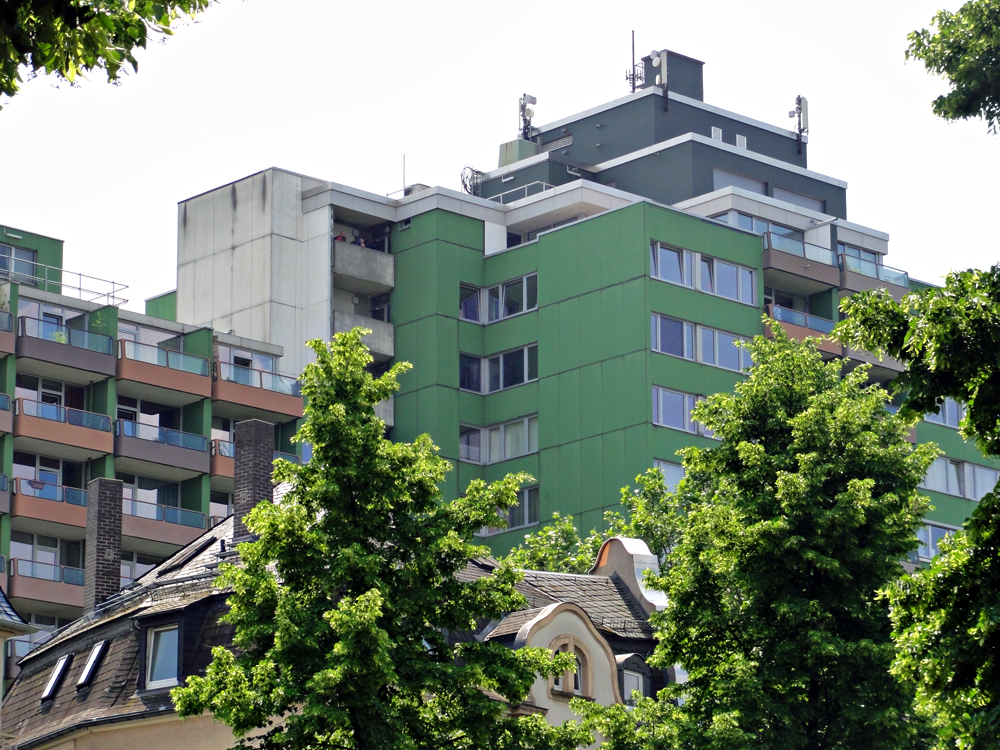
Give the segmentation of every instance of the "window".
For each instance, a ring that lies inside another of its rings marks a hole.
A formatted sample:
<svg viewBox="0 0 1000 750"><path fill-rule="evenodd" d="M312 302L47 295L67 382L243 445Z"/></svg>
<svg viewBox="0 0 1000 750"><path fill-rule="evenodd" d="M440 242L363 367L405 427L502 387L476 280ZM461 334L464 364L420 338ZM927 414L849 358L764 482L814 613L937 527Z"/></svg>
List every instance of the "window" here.
<svg viewBox="0 0 1000 750"><path fill-rule="evenodd" d="M695 405L702 397L658 387L653 386L653 420L654 424L710 437L713 433L701 424L692 420L690 414Z"/></svg>
<svg viewBox="0 0 1000 750"><path fill-rule="evenodd" d="M178 508L180 504L180 491L177 483L120 472L116 472L115 478L123 481L123 512L129 515L157 519L157 505Z"/></svg>
<svg viewBox="0 0 1000 750"><path fill-rule="evenodd" d="M15 574L46 580L61 581L75 585L84 585L84 547L82 541L62 539L51 536L12 530L10 540L10 557L18 561Z"/></svg>
<svg viewBox="0 0 1000 750"><path fill-rule="evenodd" d="M988 467L939 456L930 466L920 486L925 489L966 498L977 501L994 489L1000 476L1000 472Z"/></svg>
<svg viewBox="0 0 1000 750"><path fill-rule="evenodd" d="M369 317L374 320L389 323L391 319L391 303L390 305L391 296L389 292L384 294L371 296L369 300Z"/></svg>
<svg viewBox="0 0 1000 750"><path fill-rule="evenodd" d="M867 263L878 264L880 256L876 253L843 243L838 243L837 248L838 254L859 259Z"/></svg>
<svg viewBox="0 0 1000 750"><path fill-rule="evenodd" d="M924 416L926 422L957 428L961 420L964 416L964 406L950 398L946 398L943 404L941 404L939 413L935 414L932 411Z"/></svg>
<svg viewBox="0 0 1000 750"><path fill-rule="evenodd" d="M747 214L740 212L735 212L736 216L736 224L739 228L751 231L757 234L762 234L769 232L801 241L804 241L804 233L799 230L772 222Z"/></svg>
<svg viewBox="0 0 1000 750"><path fill-rule="evenodd" d="M639 673L628 670L623 670L623 677L624 695L622 696L627 706L634 706L636 701L632 693L637 692L643 696L643 675Z"/></svg>
<svg viewBox="0 0 1000 750"><path fill-rule="evenodd" d="M654 468L659 469L663 475L665 488L671 492L676 491L677 486L684 477L685 473L683 466L678 464L659 460L654 460Z"/></svg>
<svg viewBox="0 0 1000 750"><path fill-rule="evenodd" d="M653 313L651 320L651 334L652 350L739 372L753 365L749 350L743 347L737 347L737 342L746 341L743 337Z"/></svg>
<svg viewBox="0 0 1000 750"><path fill-rule="evenodd" d="M35 272L35 265L36 255L34 251L18 248L4 244L0 244L0 276L7 278L13 277L18 280L29 280L37 276Z"/></svg>
<svg viewBox="0 0 1000 750"><path fill-rule="evenodd" d="M694 324L656 314L652 314L651 331L652 350L694 361L695 328Z"/></svg>
<svg viewBox="0 0 1000 750"><path fill-rule="evenodd" d="M534 415L503 424L485 428L464 425L460 425L459 444L459 460L480 463L493 463L517 457L538 451L538 416Z"/></svg>
<svg viewBox="0 0 1000 750"><path fill-rule="evenodd" d="M941 539L952 534L956 529L952 527L946 527L930 523L925 523L917 529L918 544L917 555L920 560L927 561L936 556L939 552L939 546Z"/></svg>
<svg viewBox="0 0 1000 750"><path fill-rule="evenodd" d="M968 470L971 475L970 491L969 498L978 501L984 496L994 489L998 481L998 473L996 470L981 466L972 464L966 464Z"/></svg>
<svg viewBox="0 0 1000 750"><path fill-rule="evenodd" d="M736 144L737 148L747 149L747 141L746 136L740 135L736 135Z"/></svg>
<svg viewBox="0 0 1000 750"><path fill-rule="evenodd" d="M756 305L756 274L755 270L685 250L669 247L654 241L651 245L650 265L652 277L751 305Z"/></svg>
<svg viewBox="0 0 1000 750"><path fill-rule="evenodd" d="M490 526L482 528L478 533L479 536L488 536L512 529L522 528L531 525L536 525L539 521L539 512L538 508L539 496L539 487L532 487L518 491L518 504L512 506L505 512L498 509L497 514L508 522L505 529L498 526Z"/></svg>
<svg viewBox="0 0 1000 750"><path fill-rule="evenodd" d="M178 685L178 628L175 624L164 627L147 629L146 689Z"/></svg>
<svg viewBox="0 0 1000 750"><path fill-rule="evenodd" d="M583 694L583 665L579 655L575 656L576 667L573 676L573 690L574 694L582 696Z"/></svg>
<svg viewBox="0 0 1000 750"><path fill-rule="evenodd" d="M491 287L482 289L469 285L460 285L459 311L460 318L471 322L488 323L537 309L537 274L531 274Z"/></svg>
<svg viewBox="0 0 1000 750"><path fill-rule="evenodd" d="M471 355L460 354L460 389L481 393L485 382L485 392L492 393L538 379L538 346L536 344L495 355L481 360Z"/></svg>
<svg viewBox="0 0 1000 750"><path fill-rule="evenodd" d="M712 138L713 140L717 140L722 141L723 139L723 133L722 129L714 126L711 128Z"/></svg>
<svg viewBox="0 0 1000 750"><path fill-rule="evenodd" d="M575 669L567 672L553 676L552 691L567 697L568 692L578 696L585 696L589 688L587 673L587 657L579 643L578 639L572 636L567 636L556 640L557 645L549 645L557 653L572 653L575 658Z"/></svg>
<svg viewBox="0 0 1000 750"><path fill-rule="evenodd" d="M53 698L61 683L64 676L73 657L73 654L66 654L59 658L52 671L41 696L40 700L44 702Z"/></svg>
<svg viewBox="0 0 1000 750"><path fill-rule="evenodd" d="M251 382L249 373L243 374L241 368L253 369L270 373L276 372L276 357L273 356L227 346L219 345L218 350L218 361L233 365L232 381L246 384Z"/></svg>
<svg viewBox="0 0 1000 750"><path fill-rule="evenodd" d="M96 673L109 641L103 640L97 643L93 646L83 669L76 684L76 689L80 690L90 686Z"/></svg>
<svg viewBox="0 0 1000 750"><path fill-rule="evenodd" d="M120 585L124 587L140 577L160 563L162 559L132 551L123 550L121 553L120 574L121 578Z"/></svg>

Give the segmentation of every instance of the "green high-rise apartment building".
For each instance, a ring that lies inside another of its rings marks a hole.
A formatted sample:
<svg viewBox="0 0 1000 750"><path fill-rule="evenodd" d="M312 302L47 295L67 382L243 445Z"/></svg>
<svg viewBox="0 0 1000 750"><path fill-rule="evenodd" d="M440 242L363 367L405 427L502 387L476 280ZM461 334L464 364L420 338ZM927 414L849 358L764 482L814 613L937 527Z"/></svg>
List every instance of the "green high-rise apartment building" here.
<svg viewBox="0 0 1000 750"><path fill-rule="evenodd" d="M179 204L176 320L282 345L284 374L297 376L310 357L302 342L361 325L374 330L368 340L378 370L399 359L413 363L395 400L379 407L395 440L409 440L428 432L454 467L444 491L456 496L474 479L492 480L518 470L536 477L510 518L510 530L485 535L496 551L508 549L555 512L573 515L583 531L602 526L604 511L618 507L620 489L651 466L660 466L671 483L680 475L678 448L713 444L688 414L697 399L735 386L750 363L733 342L762 333L765 310L795 338L830 332L843 296L880 286L899 297L921 284L885 263L889 235L847 220L847 183L807 169L808 112L795 130L783 129L715 107L703 101L702 63L667 51L642 60L646 83L628 96L539 128L526 119L519 139L501 146L498 169L465 174L465 192L413 184L399 197L386 197L272 168ZM919 556L930 558L940 535L959 525L996 481L999 464L982 456L956 434L960 408L951 402L916 428L917 440L933 440L945 451L924 482L933 502ZM888 383L902 368L825 340L819 348L851 367L870 361L872 381ZM666 67L670 89L652 81Z"/></svg>

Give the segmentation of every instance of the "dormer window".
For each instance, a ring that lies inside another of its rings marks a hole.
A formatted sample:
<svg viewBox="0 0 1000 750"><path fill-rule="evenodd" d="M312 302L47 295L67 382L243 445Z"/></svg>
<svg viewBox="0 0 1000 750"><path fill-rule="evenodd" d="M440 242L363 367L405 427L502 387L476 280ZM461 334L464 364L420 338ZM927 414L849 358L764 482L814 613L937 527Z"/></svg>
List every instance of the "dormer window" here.
<svg viewBox="0 0 1000 750"><path fill-rule="evenodd" d="M161 627L147 629L147 655L145 688L150 689L176 686L178 682L178 653L179 641L177 624Z"/></svg>
<svg viewBox="0 0 1000 750"><path fill-rule="evenodd" d="M40 700L44 702L53 699L72 660L72 654L68 654L59 658L55 665L41 696Z"/></svg>

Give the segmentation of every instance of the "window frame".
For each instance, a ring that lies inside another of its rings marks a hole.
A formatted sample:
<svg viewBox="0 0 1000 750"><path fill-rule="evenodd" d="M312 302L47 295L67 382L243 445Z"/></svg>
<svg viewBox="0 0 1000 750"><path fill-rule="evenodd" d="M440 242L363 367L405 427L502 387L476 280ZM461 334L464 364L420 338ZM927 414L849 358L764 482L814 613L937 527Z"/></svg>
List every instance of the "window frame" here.
<svg viewBox="0 0 1000 750"><path fill-rule="evenodd" d="M654 459L653 463L653 467L661 472L664 480L664 486L671 492L675 492L680 481L687 475L683 465L675 462L658 459ZM679 479L670 486L670 479L664 469L665 466L674 469L680 469L681 474Z"/></svg>
<svg viewBox="0 0 1000 750"><path fill-rule="evenodd" d="M495 464L536 453L540 451L538 432L538 414L536 413L503 422L483 427L460 422L460 440L462 434L461 429L479 430L480 438L480 452L481 460L477 461L461 457L462 446L459 442L459 461L481 465ZM524 431L522 435L525 452L511 456L506 455L507 438L506 433L507 429L518 424ZM492 454L491 447L492 433L498 430L499 457L495 459L491 458ZM534 422L534 433L531 429ZM534 436L534 444L531 442Z"/></svg>
<svg viewBox="0 0 1000 750"><path fill-rule="evenodd" d="M539 525L540 521L539 507L540 495L539 485L535 484L518 490L519 503L507 509L506 519L507 527L493 526L484 526L475 534L479 537L489 537L509 531L523 529ZM516 510L522 510L524 518L516 525L511 524L511 512ZM506 517L499 507L496 514L501 518Z"/></svg>
<svg viewBox="0 0 1000 750"><path fill-rule="evenodd" d="M698 402L705 400L704 396L655 385L652 386L652 423L656 426L663 427L699 436L712 438L713 436L710 430L700 423L691 418L691 411ZM682 396L685 412L684 421L685 427L678 427L664 422L662 412L662 392Z"/></svg>
<svg viewBox="0 0 1000 750"><path fill-rule="evenodd" d="M89 689L92 685L94 678L99 670L108 646L109 641L105 639L97 642L93 645L79 677L76 683L76 690L79 691Z"/></svg>
<svg viewBox="0 0 1000 750"><path fill-rule="evenodd" d="M736 262L689 250L656 240L650 240L650 260L649 275L653 279L752 307L758 307L758 286L760 281L758 269ZM736 298L720 294L718 290L718 274L717 263L736 268ZM663 269L661 255L663 250L679 254L681 281L676 281L661 275ZM750 274L749 289L744 292L744 271ZM707 281L711 288L705 288L705 280L702 269L707 266L710 277Z"/></svg>
<svg viewBox="0 0 1000 750"><path fill-rule="evenodd" d="M725 331L667 315L654 312L651 315L651 350L657 353L737 373L743 373L753 365L749 350L742 346L737 348L737 358L739 369L732 369L719 364L719 334L731 337L740 342L749 343L749 338L729 331ZM683 355L665 351L660 347L663 319L683 324ZM706 361L704 347L704 333L712 333L712 361ZM686 356L690 350L692 356Z"/></svg>
<svg viewBox="0 0 1000 750"><path fill-rule="evenodd" d="M175 687L181 683L181 674L183 670L182 657L183 636L181 622L173 620L147 624L144 630L142 642L144 647L142 657L142 674L143 690L148 691L159 691ZM153 641L156 634L171 630L177 632L177 653L176 657L177 673L173 678L151 681L149 677L151 672L153 653Z"/></svg>
<svg viewBox="0 0 1000 750"><path fill-rule="evenodd" d="M463 352L459 352L459 390L470 393L477 393L481 395L489 395L530 383L539 381L538 342L529 344L482 357ZM476 391L462 385L462 357L472 360L478 359L480 368L479 373L480 390ZM515 354L521 351L521 373L524 379L519 382L506 384L505 357ZM492 388L494 362L496 367L496 380L498 387ZM532 377L532 350L534 350L534 377Z"/></svg>
<svg viewBox="0 0 1000 750"><path fill-rule="evenodd" d="M505 281L485 287L479 287L473 284L460 282L460 296L458 310L458 319L464 321L479 325L487 325L505 320L538 310L537 277L537 271L525 275L514 277ZM477 321L463 315L462 296L463 290L477 290L479 295L476 306L478 317ZM516 312L505 314L506 289L519 282L521 286L521 309ZM491 296L495 298L497 302L495 314L490 305ZM533 292L534 302L533 306L528 306ZM533 285L530 280L534 279Z"/></svg>
<svg viewBox="0 0 1000 750"><path fill-rule="evenodd" d="M59 690L72 662L74 654L69 653L61 656L54 665L46 684L40 697L40 702L44 703L50 701L54 700Z"/></svg>
<svg viewBox="0 0 1000 750"><path fill-rule="evenodd" d="M917 531L918 547L915 552L919 561L924 562L928 562L934 559L938 553L936 550L937 544L933 538L931 528L936 528L948 532L941 536L949 536L955 532L960 530L960 527L925 520L921 524ZM926 532L926 545L920 534L921 531ZM928 551L925 555L921 551L922 547Z"/></svg>
<svg viewBox="0 0 1000 750"><path fill-rule="evenodd" d="M938 456L930 466L934 466L940 461L947 462L945 477L945 490L927 485L927 473L918 485L919 489L965 499L974 502L979 502L984 495L993 490L1000 479L1000 470L986 465L951 458L947 456ZM977 483L977 470L991 473L995 478L992 486L980 493ZM948 469L953 469L957 480L959 484L958 493L950 492L947 486L950 474Z"/></svg>

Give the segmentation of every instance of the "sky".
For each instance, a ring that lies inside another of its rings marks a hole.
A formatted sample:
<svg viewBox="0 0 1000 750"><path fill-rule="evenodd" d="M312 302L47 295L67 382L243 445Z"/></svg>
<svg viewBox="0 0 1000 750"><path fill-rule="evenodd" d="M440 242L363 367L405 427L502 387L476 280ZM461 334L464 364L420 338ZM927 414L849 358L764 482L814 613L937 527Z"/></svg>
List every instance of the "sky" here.
<svg viewBox="0 0 1000 750"><path fill-rule="evenodd" d="M938 7L958 8L959 0L842 0L838 4L777 0L628 4L537 0L529 4L450 2L330 2L326 0L221 0L195 21L177 25L175 35L139 54L139 71L112 87L97 72L76 88L43 76L30 81L0 111L0 224L65 240L64 268L127 284L128 308L142 311L144 299L175 288L177 202L274 165L383 195L402 188L404 153L407 181L460 189L460 172L467 164L485 171L497 167L498 145L517 136L517 98L524 92L537 96L535 124L540 125L626 95L633 29L637 58L665 47L705 62L705 102L782 127L792 126L787 114L800 93L810 100L809 168L848 182L848 220L890 233L888 264L935 284L950 270L990 266L1000 259L995 234L973 216L989 218L997 210L996 175L1000 173L1000 137L989 135L983 121L947 123L933 116L929 103L948 88L918 62L905 62L906 33L927 26Z"/></svg>

